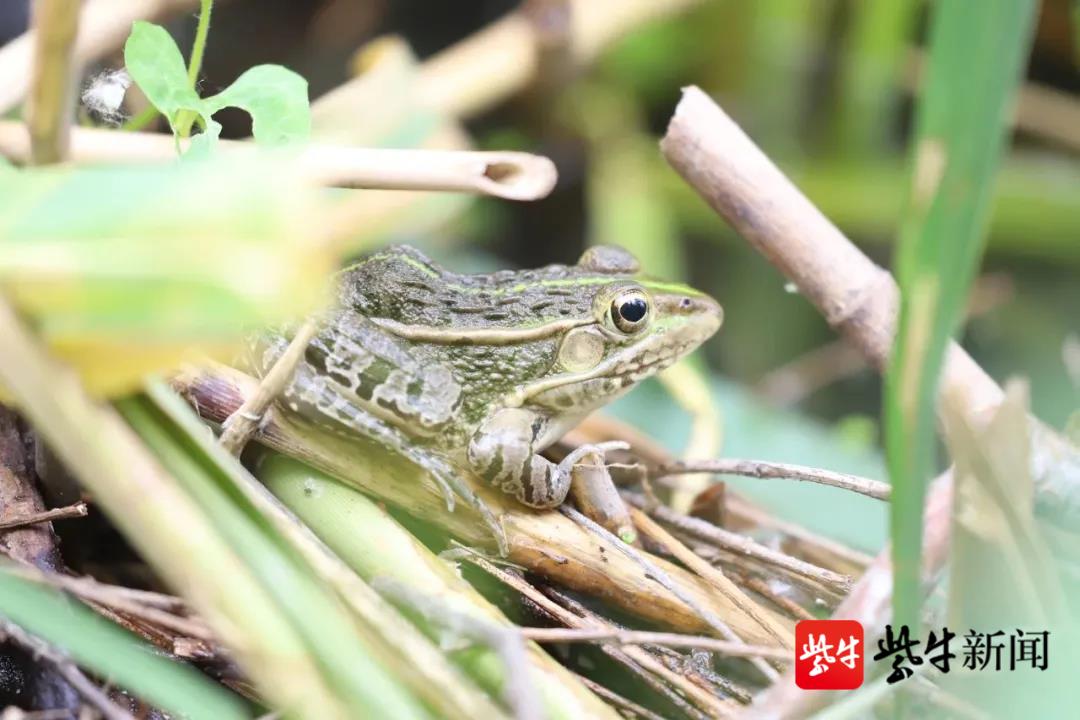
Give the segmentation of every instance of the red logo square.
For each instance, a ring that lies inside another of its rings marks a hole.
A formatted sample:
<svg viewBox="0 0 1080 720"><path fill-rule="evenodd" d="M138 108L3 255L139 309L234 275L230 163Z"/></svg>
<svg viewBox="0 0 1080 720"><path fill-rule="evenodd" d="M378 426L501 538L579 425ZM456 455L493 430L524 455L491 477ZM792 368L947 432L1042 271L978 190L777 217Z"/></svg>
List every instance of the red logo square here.
<svg viewBox="0 0 1080 720"><path fill-rule="evenodd" d="M797 687L807 690L852 690L861 686L864 678L864 630L859 622L851 620L804 620L797 622L795 630L795 678Z"/></svg>

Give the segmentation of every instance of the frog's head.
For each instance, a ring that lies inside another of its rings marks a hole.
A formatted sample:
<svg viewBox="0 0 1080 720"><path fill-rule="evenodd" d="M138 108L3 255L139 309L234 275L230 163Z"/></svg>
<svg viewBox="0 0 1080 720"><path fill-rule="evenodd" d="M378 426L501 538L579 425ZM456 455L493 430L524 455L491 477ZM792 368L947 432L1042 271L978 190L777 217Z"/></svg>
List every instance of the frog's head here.
<svg viewBox="0 0 1080 720"><path fill-rule="evenodd" d="M554 265L534 270L506 271L481 275L462 275L446 271L411 247L389 249L350 269L341 287L341 303L364 316L368 321L411 345L414 356L433 363L452 365L459 371L469 413L480 419L494 406L533 406L561 422L551 424L552 432L621 395L641 380L670 365L700 345L720 327L723 311L714 300L686 285L656 281L641 275L638 262L628 251L613 247L591 247L574 266Z"/></svg>
<svg viewBox="0 0 1080 720"><path fill-rule="evenodd" d="M548 408L560 414L580 415L599 407L619 396L643 379L669 366L696 348L715 333L721 325L723 314L721 306L708 296L684 284L657 281L641 276L638 261L626 250L608 245L588 249L571 271L578 281L577 288L590 307L562 334L553 364L547 374L520 388L514 401Z"/></svg>

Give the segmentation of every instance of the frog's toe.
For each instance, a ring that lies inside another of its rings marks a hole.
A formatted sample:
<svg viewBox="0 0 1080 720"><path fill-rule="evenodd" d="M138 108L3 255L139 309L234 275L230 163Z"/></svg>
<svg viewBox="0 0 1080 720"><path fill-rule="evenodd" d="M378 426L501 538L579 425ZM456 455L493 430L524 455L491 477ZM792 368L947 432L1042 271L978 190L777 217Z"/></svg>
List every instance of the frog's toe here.
<svg viewBox="0 0 1080 720"><path fill-rule="evenodd" d="M498 551L501 557L507 557L509 554L509 542L506 534L505 529L500 520L482 500L476 498L478 503L475 507L492 533L497 545Z"/></svg>
<svg viewBox="0 0 1080 720"><path fill-rule="evenodd" d="M608 441L599 443L582 445L572 451L560 462L558 466L561 472L571 473L574 467L587 455L598 455L603 460L607 452L618 450L630 450L630 445L623 441Z"/></svg>
<svg viewBox="0 0 1080 720"><path fill-rule="evenodd" d="M438 472L431 475L438 486L443 496L448 512L453 512L455 508L457 494L449 481L443 477Z"/></svg>

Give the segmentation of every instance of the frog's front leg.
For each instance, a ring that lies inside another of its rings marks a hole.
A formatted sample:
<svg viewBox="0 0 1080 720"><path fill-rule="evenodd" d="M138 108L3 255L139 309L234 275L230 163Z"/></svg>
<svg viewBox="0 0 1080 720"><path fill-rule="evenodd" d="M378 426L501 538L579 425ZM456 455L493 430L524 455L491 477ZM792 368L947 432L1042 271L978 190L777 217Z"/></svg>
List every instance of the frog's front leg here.
<svg viewBox="0 0 1080 720"><path fill-rule="evenodd" d="M473 435L468 446L467 458L474 471L491 485L515 497L525 505L543 509L556 507L565 500L571 485L571 475L574 465L587 453L598 452L602 457L604 450L613 449L606 444L584 446L574 451L557 465L539 454L538 440L543 436L548 421L543 415L523 408L504 408L494 413L483 422ZM620 448L624 443L614 443Z"/></svg>

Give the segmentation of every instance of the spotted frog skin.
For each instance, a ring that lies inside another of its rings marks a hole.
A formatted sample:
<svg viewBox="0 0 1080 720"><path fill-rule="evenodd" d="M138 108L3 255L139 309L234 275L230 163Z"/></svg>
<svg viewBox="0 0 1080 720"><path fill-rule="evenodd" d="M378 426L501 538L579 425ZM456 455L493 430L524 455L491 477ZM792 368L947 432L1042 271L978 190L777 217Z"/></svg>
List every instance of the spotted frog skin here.
<svg viewBox="0 0 1080 720"><path fill-rule="evenodd" d="M637 261L620 247L592 247L573 266L553 265L541 269L468 275L447 271L413 248L401 246L379 252L340 273L335 307L326 314L295 375L279 402L289 411L336 430L374 440L426 469L444 487L473 500L461 471L468 471L534 509L559 506L569 491L571 470L580 453L556 465L539 454L589 413L620 396L643 379L668 366L706 341L721 325L722 309L713 299L687 286L642 278ZM282 334L265 341L256 363L264 374L286 347L288 339Z"/></svg>

